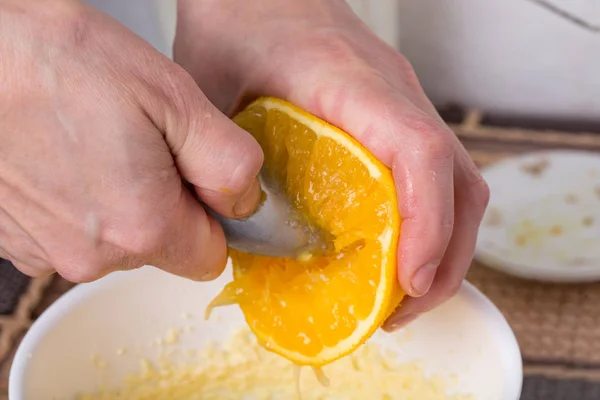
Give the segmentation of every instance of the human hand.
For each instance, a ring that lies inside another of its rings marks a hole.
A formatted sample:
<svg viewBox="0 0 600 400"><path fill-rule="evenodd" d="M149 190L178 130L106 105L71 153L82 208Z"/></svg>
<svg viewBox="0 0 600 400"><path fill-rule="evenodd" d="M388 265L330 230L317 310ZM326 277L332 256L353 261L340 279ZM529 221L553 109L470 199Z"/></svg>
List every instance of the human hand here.
<svg viewBox="0 0 600 400"><path fill-rule="evenodd" d="M231 114L254 95L269 95L284 98L350 133L392 170L399 198L399 209L403 219L399 248L399 282L410 297L386 322L384 329L395 330L445 301L457 292L472 260L478 229L489 198L489 189L465 150L426 97L410 64L402 55L376 37L342 0L267 1L242 3L231 0L180 0L178 26L174 50L175 60L188 70L210 100L224 112Z"/></svg>
<svg viewBox="0 0 600 400"><path fill-rule="evenodd" d="M262 151L254 139L213 107L187 73L117 22L77 1L62 0L44 1L0 0L0 257L9 259L25 274L36 276L56 271L69 280L76 282L91 281L117 269L128 269L150 264L176 274L199 280L215 278L225 266L227 251L222 228L205 213L200 203L182 184L182 177L194 186L199 198L223 215L242 217L253 211L261 196L256 176L262 163Z"/></svg>

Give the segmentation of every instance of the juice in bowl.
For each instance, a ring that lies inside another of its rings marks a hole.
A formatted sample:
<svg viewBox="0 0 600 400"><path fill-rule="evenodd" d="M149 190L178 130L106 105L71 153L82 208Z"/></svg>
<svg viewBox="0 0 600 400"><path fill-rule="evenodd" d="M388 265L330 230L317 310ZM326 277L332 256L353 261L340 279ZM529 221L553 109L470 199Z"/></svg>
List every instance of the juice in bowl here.
<svg viewBox="0 0 600 400"><path fill-rule="evenodd" d="M518 400L522 377L520 353L514 335L498 310L473 287L466 282L456 297L394 335L376 331L404 296L396 278L396 253L401 221L390 171L349 135L282 100L262 97L233 119L256 138L265 151L265 168L288 195L297 211L328 233L332 241L326 252L300 255L297 259L270 258L231 251L231 265L217 281L199 284L147 267L135 271L116 273L97 282L78 286L51 306L32 327L19 348L11 372L10 399L294 399L319 399ZM204 319L204 309L211 311L211 319Z"/></svg>

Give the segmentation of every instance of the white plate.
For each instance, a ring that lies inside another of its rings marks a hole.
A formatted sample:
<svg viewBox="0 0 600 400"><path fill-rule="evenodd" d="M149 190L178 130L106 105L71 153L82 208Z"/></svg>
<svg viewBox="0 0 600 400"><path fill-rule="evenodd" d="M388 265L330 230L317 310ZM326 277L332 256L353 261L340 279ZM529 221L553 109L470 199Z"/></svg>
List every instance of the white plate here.
<svg viewBox="0 0 600 400"><path fill-rule="evenodd" d="M594 153L578 151L550 151L533 153L506 159L483 170L483 175L491 188L491 199L479 233L475 258L494 268L519 277L556 282L576 282L600 280L600 156Z"/></svg>
<svg viewBox="0 0 600 400"><path fill-rule="evenodd" d="M10 400L72 399L75 393L82 391L90 392L100 383L110 386L118 385L127 373L137 371L140 356L120 357L116 353L119 348L133 349L152 360L157 356L157 347L152 345L157 337L163 337L167 330L187 324L194 324L195 330L182 335L177 345L180 349L198 349L206 342L225 338L235 328L246 326L238 307L224 307L214 311L220 316L205 322L201 316L208 302L228 280L229 271L216 281L207 283L196 283L170 275L150 267L146 267L136 271L115 273L97 282L78 286L53 304L34 324L19 347L10 375ZM457 379L452 390L472 392L478 400L517 400L520 394L522 379L521 357L515 337L500 312L470 284L465 283L457 296L438 309L422 317L410 327L412 339L407 340L406 330L392 335L379 332L371 339L397 351L401 360L421 359L428 372L455 373ZM91 354L96 354L111 366L100 373L90 362ZM187 311L194 316L183 322L181 315Z"/></svg>

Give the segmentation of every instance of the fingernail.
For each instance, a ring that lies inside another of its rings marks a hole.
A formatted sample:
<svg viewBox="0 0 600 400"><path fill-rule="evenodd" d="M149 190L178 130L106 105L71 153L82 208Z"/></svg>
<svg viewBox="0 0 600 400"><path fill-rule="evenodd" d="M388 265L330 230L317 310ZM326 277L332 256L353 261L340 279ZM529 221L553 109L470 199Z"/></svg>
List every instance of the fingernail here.
<svg viewBox="0 0 600 400"><path fill-rule="evenodd" d="M246 217L250 215L255 211L259 204L261 197L261 188L257 178L254 181L246 191L239 199L235 204L233 208L233 212L236 217L241 218Z"/></svg>
<svg viewBox="0 0 600 400"><path fill-rule="evenodd" d="M439 262L431 262L419 268L413 276L411 283L413 293L408 293L412 296L416 297L421 296L427 293L432 285Z"/></svg>
<svg viewBox="0 0 600 400"><path fill-rule="evenodd" d="M419 314L414 314L400 315L391 318L390 320L386 322L382 329L387 332L393 332L405 326L411 322L418 318Z"/></svg>

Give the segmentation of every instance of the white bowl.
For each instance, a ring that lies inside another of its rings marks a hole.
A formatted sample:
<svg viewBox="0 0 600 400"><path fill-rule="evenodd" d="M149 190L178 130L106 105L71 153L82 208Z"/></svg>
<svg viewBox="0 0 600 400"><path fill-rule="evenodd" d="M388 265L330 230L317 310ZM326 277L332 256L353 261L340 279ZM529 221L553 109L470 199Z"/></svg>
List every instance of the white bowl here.
<svg viewBox="0 0 600 400"><path fill-rule="evenodd" d="M234 329L246 325L238 307L226 307L215 310L218 317L204 322L202 315L207 304L229 279L231 273L229 269L218 280L207 283L197 283L170 275L149 266L139 270L115 273L94 283L79 285L57 301L34 323L19 347L10 374L9 392L11 400L73 399L78 392L92 392L99 384L118 387L126 373L138 371L140 356L156 359L158 353L155 341L171 329L192 325L196 328L182 335L175 346L180 349L199 349L205 342L222 340ZM402 360L421 359L427 372L456 373L452 390L467 391L482 400L519 400L522 381L522 365L518 344L506 321L493 304L471 285L465 282L459 293L447 303L422 317L406 329L395 334L377 333L371 340L393 348ZM111 367L101 371L89 360L95 353ZM124 356L117 353L120 348L135 349ZM193 316L188 319L181 318L184 312ZM396 340L403 335L405 340Z"/></svg>
<svg viewBox="0 0 600 400"><path fill-rule="evenodd" d="M591 152L564 150L557 150L523 154L505 159L484 169L483 174L491 189L491 198L478 238L475 256L486 265L515 276L543 281L566 282L580 282L600 280L600 247L597 242L600 235L600 155Z"/></svg>

